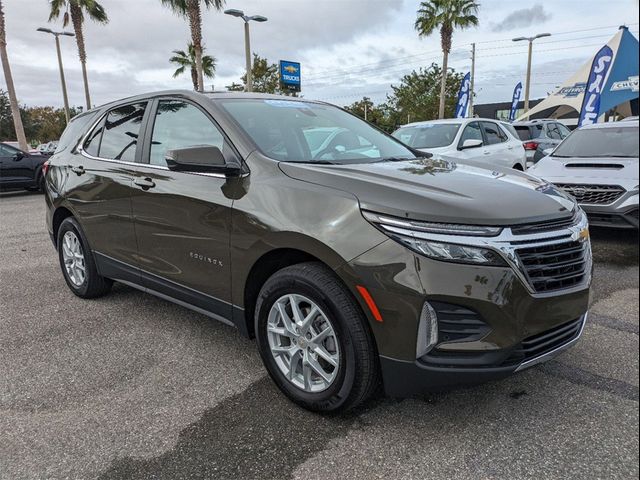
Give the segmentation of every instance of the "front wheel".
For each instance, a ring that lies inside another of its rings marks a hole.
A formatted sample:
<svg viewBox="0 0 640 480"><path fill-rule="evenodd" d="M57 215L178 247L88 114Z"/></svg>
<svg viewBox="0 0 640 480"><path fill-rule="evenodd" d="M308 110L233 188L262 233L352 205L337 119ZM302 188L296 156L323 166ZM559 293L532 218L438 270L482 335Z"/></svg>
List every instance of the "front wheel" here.
<svg viewBox="0 0 640 480"><path fill-rule="evenodd" d="M378 368L375 347L364 316L350 293L330 269L318 263L304 263L282 269L269 278L261 290L256 304L255 325L257 341L261 356L270 375L286 396L308 410L329 412L349 409L363 402L372 395L378 384Z"/></svg>

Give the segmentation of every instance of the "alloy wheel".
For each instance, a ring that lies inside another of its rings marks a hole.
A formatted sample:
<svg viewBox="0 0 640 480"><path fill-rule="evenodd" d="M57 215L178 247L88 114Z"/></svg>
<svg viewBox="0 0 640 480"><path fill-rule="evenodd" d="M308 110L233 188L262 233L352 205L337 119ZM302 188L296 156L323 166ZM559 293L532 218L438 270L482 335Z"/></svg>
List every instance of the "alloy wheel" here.
<svg viewBox="0 0 640 480"><path fill-rule="evenodd" d="M85 259L81 243L77 235L71 231L67 231L64 235L62 241L62 254L65 268L68 278L75 287L81 287L85 281L86 275L86 268Z"/></svg>
<svg viewBox="0 0 640 480"><path fill-rule="evenodd" d="M288 381L305 392L314 393L323 391L330 387L337 376L340 362L339 342L332 323L319 306L307 297L297 294L288 294L279 298L270 309L267 324L267 336L271 353L279 369Z"/></svg>

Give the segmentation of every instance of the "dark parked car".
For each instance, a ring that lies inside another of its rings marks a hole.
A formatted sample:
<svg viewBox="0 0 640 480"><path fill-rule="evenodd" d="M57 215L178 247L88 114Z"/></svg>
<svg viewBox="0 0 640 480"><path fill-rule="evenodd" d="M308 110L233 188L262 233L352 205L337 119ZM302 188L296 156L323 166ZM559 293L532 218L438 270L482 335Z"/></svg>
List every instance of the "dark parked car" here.
<svg viewBox="0 0 640 480"><path fill-rule="evenodd" d="M523 143L526 152L528 165L536 163L546 155L543 151L554 148L565 138L571 133L570 129L558 121L553 119L539 119L535 120L514 123L513 125Z"/></svg>
<svg viewBox="0 0 640 480"><path fill-rule="evenodd" d="M388 395L400 396L501 378L551 358L577 342L586 321L592 262L586 217L573 199L545 182L505 167L484 168L428 158L345 111L325 103L276 96L236 93L203 94L173 91L127 98L75 117L63 135L46 176L47 222L67 285L77 295L87 299L108 293L114 279L237 327L242 334L255 338L266 368L279 388L296 403L318 412L350 408L366 400L382 383ZM320 127L340 131L320 150L309 144Z"/></svg>
<svg viewBox="0 0 640 480"><path fill-rule="evenodd" d="M42 171L43 165L49 157L38 154L31 154L5 143L0 143L0 190L17 189L23 189L35 190L42 189L43 178Z"/></svg>

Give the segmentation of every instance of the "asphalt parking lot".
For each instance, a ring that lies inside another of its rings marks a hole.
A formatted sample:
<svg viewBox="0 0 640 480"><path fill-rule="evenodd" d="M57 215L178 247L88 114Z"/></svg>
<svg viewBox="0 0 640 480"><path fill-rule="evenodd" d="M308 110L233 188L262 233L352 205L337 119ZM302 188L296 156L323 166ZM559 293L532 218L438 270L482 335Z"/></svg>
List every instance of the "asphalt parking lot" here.
<svg viewBox="0 0 640 480"><path fill-rule="evenodd" d="M267 377L253 344L227 326L119 284L109 296L89 302L78 299L66 288L44 222L44 201L40 194L0 194L0 479L170 478L319 479L638 478L638 236L634 233L596 230L592 232L596 266L590 319L580 344L554 361L502 381L475 388L405 400L379 399L345 416L318 416L289 404Z"/></svg>

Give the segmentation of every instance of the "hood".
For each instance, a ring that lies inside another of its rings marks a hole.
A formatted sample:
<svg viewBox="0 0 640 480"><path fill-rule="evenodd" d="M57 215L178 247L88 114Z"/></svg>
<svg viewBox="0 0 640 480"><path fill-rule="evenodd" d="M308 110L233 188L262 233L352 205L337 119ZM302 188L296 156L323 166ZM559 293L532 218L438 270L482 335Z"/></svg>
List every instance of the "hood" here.
<svg viewBox="0 0 640 480"><path fill-rule="evenodd" d="M461 164L450 161L430 159L417 159L408 161L347 165L320 165L280 162L281 169L288 177L349 192L357 197L363 209L400 217L435 222L486 225L510 225L557 219L569 216L575 204L568 196L547 183L529 175L509 169L501 169L488 166Z"/></svg>
<svg viewBox="0 0 640 480"><path fill-rule="evenodd" d="M552 183L578 183L582 184L587 183L606 185L620 185L629 190L638 185L639 173L639 162L637 158L598 157L582 158L565 158L546 156L527 171L534 175Z"/></svg>

